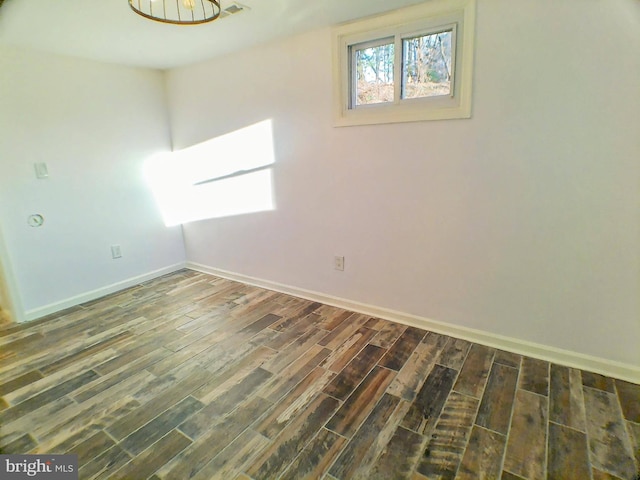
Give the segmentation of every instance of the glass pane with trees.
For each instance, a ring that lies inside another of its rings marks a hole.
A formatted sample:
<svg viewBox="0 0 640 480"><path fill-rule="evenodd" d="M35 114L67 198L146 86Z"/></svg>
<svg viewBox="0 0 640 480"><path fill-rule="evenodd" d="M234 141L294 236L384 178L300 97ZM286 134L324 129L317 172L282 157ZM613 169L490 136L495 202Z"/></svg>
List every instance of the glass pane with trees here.
<svg viewBox="0 0 640 480"><path fill-rule="evenodd" d="M384 103L394 101L394 47L393 38L387 43L376 45L356 45L352 46L353 58L353 67L355 71L355 94L353 100L356 106Z"/></svg>
<svg viewBox="0 0 640 480"><path fill-rule="evenodd" d="M405 99L438 96L451 94L452 64L452 44L453 30L403 39L403 85L401 98Z"/></svg>

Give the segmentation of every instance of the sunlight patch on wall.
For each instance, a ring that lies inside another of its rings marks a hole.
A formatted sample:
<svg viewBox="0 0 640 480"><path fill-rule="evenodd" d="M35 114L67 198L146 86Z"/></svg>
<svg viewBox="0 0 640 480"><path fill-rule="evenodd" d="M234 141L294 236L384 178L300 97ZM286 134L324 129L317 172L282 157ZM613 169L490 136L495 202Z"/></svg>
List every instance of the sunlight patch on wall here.
<svg viewBox="0 0 640 480"><path fill-rule="evenodd" d="M145 176L152 189L166 225L171 226L199 220L266 211L275 209L272 181L272 166L274 160L272 120L266 120L184 149L157 155L149 159L144 166Z"/></svg>

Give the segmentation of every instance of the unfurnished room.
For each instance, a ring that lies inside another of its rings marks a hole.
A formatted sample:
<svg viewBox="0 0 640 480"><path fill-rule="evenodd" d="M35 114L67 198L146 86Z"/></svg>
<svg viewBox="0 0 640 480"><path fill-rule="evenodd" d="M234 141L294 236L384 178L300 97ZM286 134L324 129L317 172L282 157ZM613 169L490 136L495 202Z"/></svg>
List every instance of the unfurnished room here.
<svg viewBox="0 0 640 480"><path fill-rule="evenodd" d="M239 0L128 0L78 1L0 0L0 478L170 480L364 479L633 480L640 478L640 1L636 0Z"/></svg>

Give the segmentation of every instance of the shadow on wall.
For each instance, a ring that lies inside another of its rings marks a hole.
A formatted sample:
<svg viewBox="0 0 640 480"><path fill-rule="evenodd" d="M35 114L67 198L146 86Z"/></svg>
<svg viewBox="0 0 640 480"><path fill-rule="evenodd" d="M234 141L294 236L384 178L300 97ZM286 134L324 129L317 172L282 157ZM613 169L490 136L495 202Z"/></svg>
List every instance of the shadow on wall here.
<svg viewBox="0 0 640 480"><path fill-rule="evenodd" d="M4 305L4 300L0 295L0 327L12 323L12 318L10 312L4 308L3 303Z"/></svg>
<svg viewBox="0 0 640 480"><path fill-rule="evenodd" d="M152 189L166 225L171 226L199 220L275 210L272 173L272 166L275 162L272 120L269 119L181 150L156 155L145 162L144 174Z"/></svg>
<svg viewBox="0 0 640 480"><path fill-rule="evenodd" d="M2 326L12 322L13 321L13 317L11 313L11 305L9 301L9 293L2 262L2 259L0 259L0 326Z"/></svg>
<svg viewBox="0 0 640 480"><path fill-rule="evenodd" d="M15 287L14 278L9 263L9 259L1 229L0 230L0 325L4 325L8 323L17 322L21 322L23 318L21 307Z"/></svg>

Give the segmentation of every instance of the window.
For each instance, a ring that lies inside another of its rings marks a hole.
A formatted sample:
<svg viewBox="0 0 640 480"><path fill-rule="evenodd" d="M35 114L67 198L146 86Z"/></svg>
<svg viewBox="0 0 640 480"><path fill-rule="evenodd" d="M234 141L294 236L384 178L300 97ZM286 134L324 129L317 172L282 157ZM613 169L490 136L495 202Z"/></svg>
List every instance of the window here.
<svg viewBox="0 0 640 480"><path fill-rule="evenodd" d="M473 61L473 29L475 13L475 0L433 0L424 4L339 26L334 30L334 58L335 122L338 126L471 117L471 85Z"/></svg>
<svg viewBox="0 0 640 480"><path fill-rule="evenodd" d="M379 41L356 45L350 47L351 51L352 93L351 104L356 106L392 102L394 98L394 46L393 39L385 39Z"/></svg>
<svg viewBox="0 0 640 480"><path fill-rule="evenodd" d="M419 98L446 95L451 95L451 81L453 74L452 40L454 27L444 31L403 39L402 86L401 98Z"/></svg>

